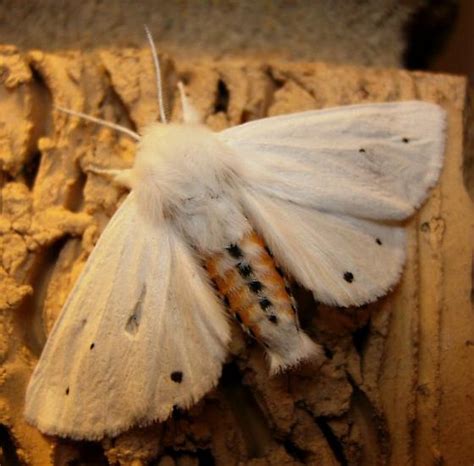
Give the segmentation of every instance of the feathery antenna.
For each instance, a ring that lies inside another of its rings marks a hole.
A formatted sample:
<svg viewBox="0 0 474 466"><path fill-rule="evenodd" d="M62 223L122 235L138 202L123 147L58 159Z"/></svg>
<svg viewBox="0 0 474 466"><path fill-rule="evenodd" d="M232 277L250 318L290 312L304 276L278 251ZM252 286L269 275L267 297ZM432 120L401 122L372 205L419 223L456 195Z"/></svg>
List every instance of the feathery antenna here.
<svg viewBox="0 0 474 466"><path fill-rule="evenodd" d="M158 101L160 114L160 118L163 123L167 123L167 119L166 117L163 97L163 93L161 75L161 70L158 56L153 39L150 31L146 25L144 27L152 52L153 59L155 68L156 77L156 81Z"/></svg>

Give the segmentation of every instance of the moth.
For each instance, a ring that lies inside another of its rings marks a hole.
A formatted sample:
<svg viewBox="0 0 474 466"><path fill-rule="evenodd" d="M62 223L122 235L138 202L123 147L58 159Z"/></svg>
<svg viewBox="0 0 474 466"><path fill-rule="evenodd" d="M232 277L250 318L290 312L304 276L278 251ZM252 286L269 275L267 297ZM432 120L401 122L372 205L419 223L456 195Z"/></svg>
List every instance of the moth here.
<svg viewBox="0 0 474 466"><path fill-rule="evenodd" d="M68 112L123 131L139 141L131 170L100 170L131 190L104 230L52 330L26 391L26 419L45 433L79 439L94 439L115 435L133 426L167 419L175 407L188 408L218 383L230 338L230 326L226 309L264 347L272 373L277 373L317 354L321 349L299 327L296 306L285 277L290 276L313 293L317 301L338 306L358 306L384 295L399 281L405 258L405 233L402 223L420 206L439 177L445 142L445 112L433 103L416 101L355 105L284 115L256 120L215 133L203 125L180 84L184 123L168 123L164 112L158 58L152 44L156 68L161 122L148 125L141 134L73 111Z"/></svg>

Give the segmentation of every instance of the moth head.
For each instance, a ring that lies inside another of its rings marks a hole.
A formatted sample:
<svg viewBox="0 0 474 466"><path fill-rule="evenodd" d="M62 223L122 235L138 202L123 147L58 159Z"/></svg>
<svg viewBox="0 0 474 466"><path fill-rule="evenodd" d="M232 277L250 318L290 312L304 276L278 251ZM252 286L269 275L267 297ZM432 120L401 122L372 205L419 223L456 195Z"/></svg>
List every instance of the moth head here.
<svg viewBox="0 0 474 466"><path fill-rule="evenodd" d="M203 125L170 123L166 124L154 123L144 129L138 145L134 165L134 170L139 180L148 181L160 187L182 182L198 181L205 184L207 179L212 176L214 172L222 168L223 155L229 150L211 130Z"/></svg>

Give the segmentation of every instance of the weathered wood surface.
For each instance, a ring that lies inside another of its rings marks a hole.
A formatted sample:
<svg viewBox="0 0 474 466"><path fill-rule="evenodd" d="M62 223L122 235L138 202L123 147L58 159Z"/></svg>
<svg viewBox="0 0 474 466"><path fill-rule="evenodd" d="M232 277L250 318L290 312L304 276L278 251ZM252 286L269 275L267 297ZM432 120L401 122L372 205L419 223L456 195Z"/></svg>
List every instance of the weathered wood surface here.
<svg viewBox="0 0 474 466"><path fill-rule="evenodd" d="M310 334L328 349L325 357L287 374L269 379L262 351L235 328L231 354L220 385L193 409L166 423L132 431L96 444L64 441L46 437L25 423L22 414L24 391L47 334L95 242L124 194L104 179L85 172L89 164L107 167L128 167L133 160L134 143L125 137L54 111L53 104L83 111L138 128L155 119L157 109L152 66L148 50L106 50L94 54L68 53L19 55L15 49L4 47L0 59L0 155L2 206L0 221L0 421L4 455L35 466L66 463L72 459L127 464L152 464L281 465L285 464L348 465L456 465L473 463L474 413L471 390L474 385L474 330L471 299L472 207L462 183L464 80L459 77L335 66L316 63L201 62L181 64L166 60L164 65L168 106L174 119L181 117L175 86L178 77L187 81L189 93L212 128L219 129L264 116L343 104L415 99L437 102L449 112L446 161L441 180L422 210L407 223L410 238L408 260L402 283L390 295L367 308L344 310L315 305L302 290L298 293L303 323Z"/></svg>

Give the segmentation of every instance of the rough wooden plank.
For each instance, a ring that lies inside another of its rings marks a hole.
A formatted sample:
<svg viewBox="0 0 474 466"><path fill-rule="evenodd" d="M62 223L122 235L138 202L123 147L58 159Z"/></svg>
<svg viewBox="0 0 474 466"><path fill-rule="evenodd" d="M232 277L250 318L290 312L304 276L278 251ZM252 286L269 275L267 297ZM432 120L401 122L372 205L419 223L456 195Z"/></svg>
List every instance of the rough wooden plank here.
<svg viewBox="0 0 474 466"><path fill-rule="evenodd" d="M262 352L235 329L231 357L220 386L193 409L163 424L134 430L100 444L109 461L124 464L161 457L160 464L196 464L213 458L217 465L239 464L390 464L395 465L468 464L474 461L469 444L474 435L474 408L469 398L474 376L472 352L474 344L471 302L472 207L462 184L462 123L466 83L459 77L335 66L318 63L290 63L222 62L174 63L164 60L169 105L174 120L181 116L174 84L179 76L188 83L189 93L215 130L267 115L345 104L418 98L439 103L448 110L449 122L446 162L440 185L433 190L430 200L408 224L410 235L409 258L402 282L392 294L367 309L344 310L315 305L302 290L299 297L304 325L328 349L326 357L286 375L269 378ZM22 57L13 48L3 48L1 57L0 146L2 213L0 217L1 289L0 337L3 373L0 383L0 420L16 443L19 457L31 465L62 464L68 459L83 458L92 445L60 441L42 436L24 422L21 412L25 387L44 340L100 232L124 195L102 178L86 173L86 166L126 167L133 161L134 143L125 137L75 120L53 110L53 104L85 111L135 128L143 126L157 114L155 90L148 50L106 50L93 54L72 53L52 54L37 52Z"/></svg>

